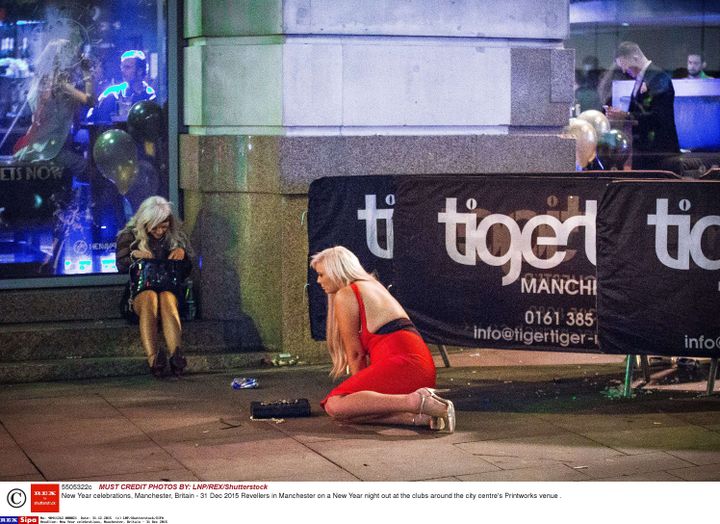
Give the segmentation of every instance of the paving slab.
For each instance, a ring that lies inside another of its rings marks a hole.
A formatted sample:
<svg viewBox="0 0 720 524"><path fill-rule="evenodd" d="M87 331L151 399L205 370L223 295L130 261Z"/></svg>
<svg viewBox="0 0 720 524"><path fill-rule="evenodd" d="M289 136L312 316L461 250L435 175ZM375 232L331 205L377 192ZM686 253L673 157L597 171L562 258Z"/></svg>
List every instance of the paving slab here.
<svg viewBox="0 0 720 524"><path fill-rule="evenodd" d="M176 460L198 477L205 480L252 480L355 481L359 479L321 455L290 438L280 436L271 442L264 440L256 440L237 442L231 439L222 441L212 440L197 444L181 443L171 444L166 447Z"/></svg>
<svg viewBox="0 0 720 524"><path fill-rule="evenodd" d="M667 446L666 452L687 462L697 465L708 465L720 463L720 453L717 449L701 450L671 449L675 446Z"/></svg>
<svg viewBox="0 0 720 524"><path fill-rule="evenodd" d="M7 428L11 431L19 445L30 454L37 452L50 451L57 449L88 446L113 446L148 441L147 436L125 418L114 415L104 419L90 420L77 420L72 424L54 419L48 422L36 421L31 424L23 424L13 420L5 423Z"/></svg>
<svg viewBox="0 0 720 524"><path fill-rule="evenodd" d="M555 414L551 413L538 414L538 416L548 423L566 430L587 436L591 433L625 431L636 431L642 429L655 429L661 426L666 427L675 427L688 425L684 421L670 414L662 413L625 413L621 411L614 411L610 408L601 412L588 413L582 412L568 414L564 413Z"/></svg>
<svg viewBox="0 0 720 524"><path fill-rule="evenodd" d="M428 480L454 475L464 475L496 470L497 468L481 458L468 454L436 434L418 434L413 437L397 437L378 435L374 438L348 439L312 443L308 444L320 454L349 471L360 480L375 481L387 481L398 480L407 481Z"/></svg>
<svg viewBox="0 0 720 524"><path fill-rule="evenodd" d="M447 438L455 443L459 443L486 440L494 440L513 437L528 437L558 435L566 432L566 430L534 414L518 413L509 410L488 412L478 411L457 411L458 419L456 432Z"/></svg>
<svg viewBox="0 0 720 524"><path fill-rule="evenodd" d="M655 472L641 473L630 475L624 475L617 477L613 477L601 479L596 479L596 481L603 482L677 482L683 479L664 471L657 471Z"/></svg>
<svg viewBox="0 0 720 524"><path fill-rule="evenodd" d="M560 435L548 436L512 438L489 441L471 442L456 445L463 450L472 455L481 457L504 469L509 469L503 466L503 459L525 459L561 462L573 466L580 466L608 458L619 456L620 452L579 435L566 433Z"/></svg>
<svg viewBox="0 0 720 524"><path fill-rule="evenodd" d="M682 458L682 451L705 451L720 455L720 434L698 426L684 426L669 427L660 426L650 429L592 432L587 432L586 437L606 446L620 451L625 454L634 454L651 453L658 450L672 450L674 455Z"/></svg>
<svg viewBox="0 0 720 524"><path fill-rule="evenodd" d="M711 464L707 465L690 467L691 468L674 469L667 472L681 479L691 481L716 481L720 480L720 464Z"/></svg>
<svg viewBox="0 0 720 524"><path fill-rule="evenodd" d="M691 464L666 453L650 453L641 455L626 455L608 458L602 461L587 464L582 470L583 473L596 480L606 478L614 478L648 474L660 471L677 469L691 466Z"/></svg>
<svg viewBox="0 0 720 524"><path fill-rule="evenodd" d="M14 482L37 481L42 481L46 480L44 476L38 472L37 473L24 475L14 476L7 476L9 477L0 476L0 481L9 482Z"/></svg>
<svg viewBox="0 0 720 524"><path fill-rule="evenodd" d="M591 480L590 476L584 475L582 471L573 468L564 464L552 464L545 467L533 467L495 471L471 475L462 475L457 478L462 481L487 482L502 482L521 481L525 482L544 481L580 481Z"/></svg>
<svg viewBox="0 0 720 524"><path fill-rule="evenodd" d="M148 439L131 442L124 442L100 445L61 447L33 451L29 451L30 458L47 480L75 480L92 476L100 476L130 473L141 475L146 472L177 469L183 467L166 451Z"/></svg>
<svg viewBox="0 0 720 524"><path fill-rule="evenodd" d="M17 444L4 427L0 426L0 480L9 480L14 477L23 476L30 476L37 475L38 471L30 461L23 449Z"/></svg>
<svg viewBox="0 0 720 524"><path fill-rule="evenodd" d="M102 419L108 416L108 412L111 407L103 398L97 395L87 394L81 396L77 395L43 396L39 398L16 399L11 402L5 402L0 407L0 415L5 419L12 420L23 424L28 423L73 420L91 420Z"/></svg>
<svg viewBox="0 0 720 524"><path fill-rule="evenodd" d="M146 471L109 475L82 477L74 479L80 481L94 481L111 482L134 481L161 482L201 480L188 470L184 468L173 469L153 471Z"/></svg>

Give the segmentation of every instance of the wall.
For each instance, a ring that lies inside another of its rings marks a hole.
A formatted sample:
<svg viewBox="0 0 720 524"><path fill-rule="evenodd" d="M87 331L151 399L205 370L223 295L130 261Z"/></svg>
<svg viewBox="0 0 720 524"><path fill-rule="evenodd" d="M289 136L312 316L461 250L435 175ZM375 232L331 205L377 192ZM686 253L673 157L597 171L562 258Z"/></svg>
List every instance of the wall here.
<svg viewBox="0 0 720 524"><path fill-rule="evenodd" d="M307 241L303 218L310 181L323 176L381 174L537 172L574 169L574 141L559 136L573 101L574 52L562 48L568 32L568 0L457 1L315 0L222 1L194 0L186 2L185 22L184 117L189 133L181 138L181 185L192 216L188 223L203 259L201 290L203 317L241 324L252 336L245 349L257 346L300 354L306 361L326 360L324 348L309 338L304 284L307 276Z"/></svg>

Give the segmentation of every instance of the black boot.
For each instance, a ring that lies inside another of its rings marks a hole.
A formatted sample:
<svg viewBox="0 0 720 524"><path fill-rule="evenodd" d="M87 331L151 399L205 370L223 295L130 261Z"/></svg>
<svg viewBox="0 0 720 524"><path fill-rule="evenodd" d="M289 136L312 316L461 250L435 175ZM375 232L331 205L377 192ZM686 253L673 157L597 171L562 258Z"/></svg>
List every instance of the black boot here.
<svg viewBox="0 0 720 524"><path fill-rule="evenodd" d="M150 368L152 373L155 378L163 378L167 364L167 358L165 353L163 350L159 350L155 357L154 363Z"/></svg>
<svg viewBox="0 0 720 524"><path fill-rule="evenodd" d="M171 369L173 373L176 377L180 377L187 365L187 361L185 357L183 357L181 353L181 349L178 347L175 352L170 358L170 363Z"/></svg>

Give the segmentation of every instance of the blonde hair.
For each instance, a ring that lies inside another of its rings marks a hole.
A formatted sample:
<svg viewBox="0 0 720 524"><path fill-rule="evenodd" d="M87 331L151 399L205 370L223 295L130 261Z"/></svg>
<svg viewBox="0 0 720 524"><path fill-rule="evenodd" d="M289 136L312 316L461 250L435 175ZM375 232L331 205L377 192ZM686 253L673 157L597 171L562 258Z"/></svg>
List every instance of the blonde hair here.
<svg viewBox="0 0 720 524"><path fill-rule="evenodd" d="M187 239L181 228L182 224L180 220L175 217L172 212L172 204L160 196L151 196L142 202L134 216L127 223L125 230L130 230L135 238L133 246L140 250L151 251L148 242L148 232L163 222L168 221L169 225L166 235L169 241L169 246L170 250L180 247L188 251L188 244Z"/></svg>
<svg viewBox="0 0 720 524"><path fill-rule="evenodd" d="M359 280L375 280L375 278L362 267L356 255L343 246L335 246L319 252L311 257L310 266L315 270L318 263L323 263L326 277L339 289ZM336 320L334 303L336 294L328 294L328 301L326 331L326 339L328 348L333 364L330 374L334 379L345 373L348 363L344 347Z"/></svg>

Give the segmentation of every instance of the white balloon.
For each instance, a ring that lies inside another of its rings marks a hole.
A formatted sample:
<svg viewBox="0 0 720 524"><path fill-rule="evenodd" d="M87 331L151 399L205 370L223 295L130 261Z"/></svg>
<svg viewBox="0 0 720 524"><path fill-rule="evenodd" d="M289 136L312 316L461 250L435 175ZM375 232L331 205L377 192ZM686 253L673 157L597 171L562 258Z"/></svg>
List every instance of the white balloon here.
<svg viewBox="0 0 720 524"><path fill-rule="evenodd" d="M597 110L585 110L577 117L586 121L592 125L596 131L598 137L611 130L611 128L609 120L605 114Z"/></svg>
<svg viewBox="0 0 720 524"><path fill-rule="evenodd" d="M576 164L582 168L586 167L590 161L595 158L598 139L598 135L595 129L590 123L583 119L577 118L571 118L568 125L564 130L565 133L572 136L576 139Z"/></svg>

